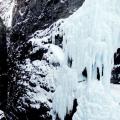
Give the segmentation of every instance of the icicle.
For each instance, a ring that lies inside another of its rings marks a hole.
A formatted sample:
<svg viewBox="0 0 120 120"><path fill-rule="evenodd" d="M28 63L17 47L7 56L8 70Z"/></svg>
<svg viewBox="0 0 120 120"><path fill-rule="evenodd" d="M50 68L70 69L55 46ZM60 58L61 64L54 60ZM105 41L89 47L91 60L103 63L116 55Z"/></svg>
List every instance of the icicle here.
<svg viewBox="0 0 120 120"><path fill-rule="evenodd" d="M53 102L53 110L58 113L58 116L62 119L60 120L64 120L64 118L68 111L69 113L71 109L72 111L73 106L73 102L75 98L74 96L75 92L74 94L77 84L77 76L76 71L73 70L69 68L65 65L61 67L60 68L57 72L56 77L57 82L56 85L57 86L54 97Z"/></svg>

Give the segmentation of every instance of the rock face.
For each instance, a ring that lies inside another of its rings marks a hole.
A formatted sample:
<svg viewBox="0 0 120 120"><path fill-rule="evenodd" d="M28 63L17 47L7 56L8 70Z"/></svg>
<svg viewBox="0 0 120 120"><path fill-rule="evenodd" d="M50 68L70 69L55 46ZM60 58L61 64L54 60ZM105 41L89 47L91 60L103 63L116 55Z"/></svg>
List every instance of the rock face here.
<svg viewBox="0 0 120 120"><path fill-rule="evenodd" d="M79 8L85 0L48 0L16 0L13 17L13 21L10 36L10 43L8 47L9 68L8 71L9 81L8 90L9 92L7 101L8 119L31 120L51 120L51 114L53 94L55 90L55 80L53 74L59 66L59 62L56 58L54 52L54 48L58 49L59 45L61 47L62 37L58 35L55 35L55 43L53 44L51 40L51 34L50 32L54 31L52 25L48 30L47 28L56 21L61 18L67 17ZM40 42L37 42L37 38L38 40ZM48 38L46 39L43 38Z"/></svg>
<svg viewBox="0 0 120 120"><path fill-rule="evenodd" d="M120 84L120 48L118 48L118 49L114 55L114 65L115 63L113 70L112 69L112 74L111 83L118 84Z"/></svg>
<svg viewBox="0 0 120 120"><path fill-rule="evenodd" d="M25 37L25 36L29 37L27 36L31 34L34 32L39 29L44 29L51 25L54 22L61 18L63 18L67 17L79 8L82 4L84 0L64 0L66 1L58 0L24 0L16 0L16 7L14 9L13 25L13 35L17 33Z"/></svg>
<svg viewBox="0 0 120 120"><path fill-rule="evenodd" d="M0 73L7 71L6 70L6 66L5 68L6 64L6 60L7 56L6 58L7 54L6 49L7 51L6 42L6 29L4 25L3 24L2 20L0 18L0 49L1 47L0 51L0 55L2 59L0 59Z"/></svg>
<svg viewBox="0 0 120 120"><path fill-rule="evenodd" d="M5 105L6 98L7 96L6 97L7 93L7 80L6 76L7 68L7 61L6 63L7 58L7 54L6 39L6 29L3 23L1 17L0 20L0 106L1 108L3 103Z"/></svg>

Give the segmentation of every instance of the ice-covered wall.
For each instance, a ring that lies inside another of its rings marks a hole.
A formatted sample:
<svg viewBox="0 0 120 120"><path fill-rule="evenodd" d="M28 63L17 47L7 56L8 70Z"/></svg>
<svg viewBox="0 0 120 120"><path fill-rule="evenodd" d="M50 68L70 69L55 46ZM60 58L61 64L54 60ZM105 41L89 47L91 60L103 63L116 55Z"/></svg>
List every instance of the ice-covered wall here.
<svg viewBox="0 0 120 120"><path fill-rule="evenodd" d="M101 1L93 0L91 1L87 0L83 5L78 11L67 19L65 21L62 25L63 30L65 35L64 34L63 40L64 38L63 48L65 52L66 56L66 59L68 56L73 59L72 68L76 69L79 75L83 71L86 66L88 73L88 78L89 80L94 79L96 79L96 71L97 67L99 68L101 79L103 79L103 83L105 80L106 82L110 80L111 70L113 66L113 57L114 53L119 45L119 35L120 31L119 29L120 25L119 18L120 20L119 14L115 8L116 4L114 0L109 2L108 0ZM102 75L102 68L103 70L103 78Z"/></svg>
<svg viewBox="0 0 120 120"><path fill-rule="evenodd" d="M58 92L55 96L54 100L53 104L53 108L58 114L61 119L64 120L66 113L70 111L71 107L68 106L69 102L69 92L70 90L72 95L71 89L72 87L69 83L70 79L72 84L74 86L77 76L77 81L80 81L82 78L82 72L86 67L87 71L87 91L88 90L85 94L86 94L85 99L89 99L85 104L89 104L90 100L92 99L92 95L96 95L95 100L97 104L98 102L98 106L102 104L100 102L98 99L101 95L110 94L106 92L103 94L99 94L100 91L108 91L110 85L111 71L113 67L114 63L113 57L115 52L119 46L120 44L120 16L118 8L119 4L119 0L100 0L102 1L96 0L86 0L81 8L80 8L72 15L66 19L62 20L59 20L57 24L61 24L59 29L57 32L63 35L63 50L65 54L65 62L67 64L69 57L71 60L71 64L70 68L66 66L71 70L70 71L66 72L66 70L64 71L61 77L60 77L58 73L59 78L58 81L63 81L58 84L57 83L56 92L54 93ZM107 106L109 106L109 102L113 100L108 96L104 98L101 98L101 101ZM85 117L78 117L78 119L83 120L87 120L90 116L88 109L82 113L86 112L87 113L89 117L85 118L86 115L82 115ZM72 90L77 92L75 93L81 93L78 89L79 84ZM97 83L93 81L97 81L97 75L99 71L100 78L100 82ZM71 74L71 76L67 76L69 75L66 73L71 73L71 71L72 70L76 71ZM107 115L102 118L108 120L110 116L108 116ZM96 90L97 92L96 93L92 92L92 90ZM70 106L71 106L74 96L71 100L71 102ZM100 84L100 86L93 88L98 85L96 84ZM53 44L55 40L56 39L53 38ZM87 95L91 95L91 97L87 97ZM106 109L104 105L102 109ZM62 93L62 96L56 97L56 96L61 95ZM98 113L103 113L98 110ZM84 102L83 101L83 106L85 107ZM64 85L68 84L68 86L64 86ZM90 87L92 87L92 89L88 89ZM91 108L90 110L94 109L96 108ZM96 120L96 118L92 118L92 120L94 119ZM55 33L53 32L53 36L54 36ZM102 120L101 116L99 119ZM117 119L113 117L112 119ZM107 99L107 103L105 102ZM85 105L88 106L89 109L89 105ZM73 118L76 120L75 117Z"/></svg>

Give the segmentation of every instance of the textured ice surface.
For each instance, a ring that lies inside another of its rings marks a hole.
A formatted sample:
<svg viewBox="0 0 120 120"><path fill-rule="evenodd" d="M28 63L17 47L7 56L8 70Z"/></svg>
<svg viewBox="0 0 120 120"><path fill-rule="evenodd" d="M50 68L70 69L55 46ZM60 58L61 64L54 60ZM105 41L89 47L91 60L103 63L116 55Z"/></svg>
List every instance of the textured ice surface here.
<svg viewBox="0 0 120 120"><path fill-rule="evenodd" d="M76 112L73 118L75 120L110 120L108 119L116 120L120 118L119 114L120 110L118 103L116 103L111 95L110 86L111 71L114 65L113 61L113 57L114 53L120 44L120 28L120 22L119 11L117 7L119 4L119 0L100 0L102 1L96 0L86 0L81 8L68 18L64 20L60 27L63 34L63 50L65 54L66 62L67 64L68 57L72 59L72 66L68 69L73 69L77 72L72 74L73 77L68 77L68 74L65 74L64 78L58 74L59 80L63 78L65 82L61 82L61 87L59 83L58 88L57 94L54 95L56 99L57 95L63 93L64 87L64 83L68 84L70 79L73 86L68 85L66 89L70 89L67 91L71 91L71 89L74 85L76 77L77 76L78 82L82 78L81 73L86 67L87 71L87 81L85 85L82 85L80 89L78 89L80 85L79 83L73 88L76 89L76 95L78 102L78 107ZM62 95L64 96L59 97L58 96L59 100L54 100L53 104L55 107L56 112L58 112L59 117L63 120L66 113L65 111L68 111L72 108L67 105L66 107L66 100L68 104L69 92L67 92L68 96ZM97 77L97 69L99 69L100 78L100 82L98 82ZM70 74L70 71L66 72ZM70 108L69 110L66 108ZM72 105L72 98L71 103Z"/></svg>

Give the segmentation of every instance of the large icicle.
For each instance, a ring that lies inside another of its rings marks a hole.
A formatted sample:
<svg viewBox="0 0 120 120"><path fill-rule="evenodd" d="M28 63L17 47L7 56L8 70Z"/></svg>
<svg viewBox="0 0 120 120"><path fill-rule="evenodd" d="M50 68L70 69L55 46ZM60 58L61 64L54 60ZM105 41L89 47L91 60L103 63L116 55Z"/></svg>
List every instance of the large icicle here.
<svg viewBox="0 0 120 120"><path fill-rule="evenodd" d="M70 112L71 109L72 111L73 106L73 102L75 98L75 92L77 84L77 76L76 71L71 69L66 66L62 66L57 72L58 72L56 77L57 81L56 84L57 86L54 97L53 106L54 112L55 110L58 114L58 116L62 119L60 120L64 120L65 115ZM55 120L55 118L53 119Z"/></svg>

